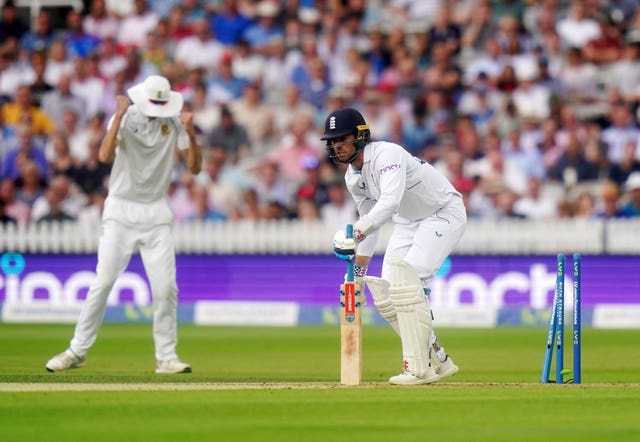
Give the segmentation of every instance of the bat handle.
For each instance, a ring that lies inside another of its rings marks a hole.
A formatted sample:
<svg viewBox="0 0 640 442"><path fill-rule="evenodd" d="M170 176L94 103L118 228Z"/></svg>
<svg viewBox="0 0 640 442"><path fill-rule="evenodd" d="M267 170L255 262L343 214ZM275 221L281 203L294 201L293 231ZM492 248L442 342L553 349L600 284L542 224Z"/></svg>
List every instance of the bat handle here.
<svg viewBox="0 0 640 442"><path fill-rule="evenodd" d="M355 257L354 259L347 261L347 276L346 281L349 282L354 282L354 265ZM353 225L351 224L347 224L346 227L346 238L353 238Z"/></svg>

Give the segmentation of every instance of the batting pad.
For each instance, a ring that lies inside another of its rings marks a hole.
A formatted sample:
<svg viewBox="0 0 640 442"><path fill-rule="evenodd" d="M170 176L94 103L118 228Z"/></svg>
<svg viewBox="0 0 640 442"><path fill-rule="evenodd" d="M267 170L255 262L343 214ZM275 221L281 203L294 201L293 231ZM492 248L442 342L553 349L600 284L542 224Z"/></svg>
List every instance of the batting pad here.
<svg viewBox="0 0 640 442"><path fill-rule="evenodd" d="M396 312L402 345L404 362L404 369L421 378L427 377L432 369L429 364L428 341L431 329L432 321L429 307L425 298L422 283L417 273L412 267L402 260L392 260L391 265L391 282L389 290L391 302Z"/></svg>
<svg viewBox="0 0 640 442"><path fill-rule="evenodd" d="M395 307L392 303L390 297L389 288L390 284L386 280L376 277L368 276L363 278L372 296L375 306L380 314L398 335L400 335L400 331Z"/></svg>

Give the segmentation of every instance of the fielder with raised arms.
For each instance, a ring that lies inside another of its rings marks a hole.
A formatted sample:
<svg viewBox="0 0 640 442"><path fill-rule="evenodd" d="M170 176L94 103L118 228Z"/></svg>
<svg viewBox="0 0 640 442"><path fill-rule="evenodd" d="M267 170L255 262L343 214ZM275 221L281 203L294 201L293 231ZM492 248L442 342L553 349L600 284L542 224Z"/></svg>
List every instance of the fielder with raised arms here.
<svg viewBox="0 0 640 442"><path fill-rule="evenodd" d="M89 290L68 349L50 359L45 366L48 371L61 371L82 366L88 351L95 341L104 316L108 296L116 280L126 267L133 253L139 250L151 287L153 298L153 333L157 363L156 373L180 373L191 372L191 366L179 359L176 353L177 337L177 292L175 255L171 231L173 218L167 198L176 147L191 174L200 173L202 162L201 148L197 143L192 113L182 112L183 98L180 93L171 91L169 81L164 77L152 75L143 82L129 89L128 96L117 96L117 106L99 150L99 159L103 162L113 162L108 194L102 216L102 230L99 242L96 277Z"/></svg>
<svg viewBox="0 0 640 442"><path fill-rule="evenodd" d="M403 369L401 373L390 378L389 383L397 385L415 385L435 382L458 372L458 368L442 346L434 333L426 286L463 235L467 218L462 196L442 174L426 162L412 156L400 145L383 141L371 141L370 130L361 113L351 107L334 110L326 119L324 137L329 157L336 162L348 164L345 176L346 186L356 202L360 218L354 225L354 239L347 239L343 230L336 232L333 243L335 255L342 259L354 259L356 278L366 283L380 314L399 335L402 343ZM378 238L379 228L392 219L394 228L385 251L381 277L365 276Z"/></svg>

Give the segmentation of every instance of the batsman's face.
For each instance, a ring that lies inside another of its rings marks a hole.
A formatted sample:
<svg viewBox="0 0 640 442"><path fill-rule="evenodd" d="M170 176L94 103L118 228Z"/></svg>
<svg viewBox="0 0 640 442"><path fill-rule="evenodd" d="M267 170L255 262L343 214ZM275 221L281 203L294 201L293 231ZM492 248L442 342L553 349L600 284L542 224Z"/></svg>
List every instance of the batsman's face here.
<svg viewBox="0 0 640 442"><path fill-rule="evenodd" d="M331 141L331 146L335 153L335 154L340 161L346 161L351 158L354 154L356 149L354 144L355 136L351 134L343 137L336 138Z"/></svg>

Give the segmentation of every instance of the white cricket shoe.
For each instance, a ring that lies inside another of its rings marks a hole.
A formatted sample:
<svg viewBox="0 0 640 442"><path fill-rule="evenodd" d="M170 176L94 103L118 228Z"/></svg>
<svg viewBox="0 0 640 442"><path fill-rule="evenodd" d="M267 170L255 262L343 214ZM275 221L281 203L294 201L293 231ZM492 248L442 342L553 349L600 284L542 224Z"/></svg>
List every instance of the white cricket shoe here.
<svg viewBox="0 0 640 442"><path fill-rule="evenodd" d="M454 364L454 363L450 356L446 354L445 361L440 361L437 355L432 359L431 359L434 370L438 376L440 380L456 374L459 370L458 366Z"/></svg>
<svg viewBox="0 0 640 442"><path fill-rule="evenodd" d="M408 371L404 371L400 375L393 376L389 379L389 383L393 385L410 386L415 385L419 385L432 383L438 381L440 378L431 367L430 367L425 377L418 377L414 374Z"/></svg>
<svg viewBox="0 0 640 442"><path fill-rule="evenodd" d="M161 374L168 374L187 373L191 373L192 369L190 365L181 361L177 358L164 361L158 361L157 367L154 373Z"/></svg>
<svg viewBox="0 0 640 442"><path fill-rule="evenodd" d="M45 367L47 371L52 372L63 371L74 368L79 368L83 366L85 361L85 357L79 357L69 349L51 358L47 363Z"/></svg>

